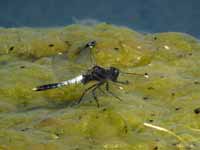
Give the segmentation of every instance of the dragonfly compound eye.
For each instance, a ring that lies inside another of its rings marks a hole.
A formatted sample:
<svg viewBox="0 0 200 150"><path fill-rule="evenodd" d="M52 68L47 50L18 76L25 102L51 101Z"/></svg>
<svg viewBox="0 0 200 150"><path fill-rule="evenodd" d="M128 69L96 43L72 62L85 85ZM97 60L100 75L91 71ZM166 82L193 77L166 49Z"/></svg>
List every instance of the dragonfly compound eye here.
<svg viewBox="0 0 200 150"><path fill-rule="evenodd" d="M86 47L93 48L95 45L96 47L96 41L94 40L95 41L91 41L87 43L85 47L88 48Z"/></svg>

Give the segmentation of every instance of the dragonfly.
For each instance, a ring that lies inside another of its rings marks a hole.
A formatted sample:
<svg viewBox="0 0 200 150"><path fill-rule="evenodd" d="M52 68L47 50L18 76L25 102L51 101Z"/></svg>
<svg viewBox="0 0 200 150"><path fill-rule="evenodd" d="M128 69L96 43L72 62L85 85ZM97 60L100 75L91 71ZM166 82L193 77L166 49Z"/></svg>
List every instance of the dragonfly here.
<svg viewBox="0 0 200 150"><path fill-rule="evenodd" d="M93 81L96 81L95 84L91 85L91 86L84 90L79 99L75 104L79 104L82 102L83 98L87 93L91 92L95 101L96 101L97 107L101 107L100 106L97 95L96 94L96 90L98 89L103 92L101 88L100 87L104 85L105 85L106 92L107 92L120 101L123 100L116 95L110 90L109 81L116 83L122 84L126 84L125 85L129 83L128 81L119 81L118 78L121 73L123 74L127 74L143 76L143 77L148 78L148 74L146 73L143 74L131 73L124 72L117 68L112 66L106 68L99 65L95 65L89 69L82 74L79 75L71 79L62 81L60 82L47 84L38 86L32 89L34 91L43 91L53 89L76 84L81 84L85 85ZM91 50L96 45L96 41L90 41L92 42L88 42L84 47L84 48L88 48Z"/></svg>

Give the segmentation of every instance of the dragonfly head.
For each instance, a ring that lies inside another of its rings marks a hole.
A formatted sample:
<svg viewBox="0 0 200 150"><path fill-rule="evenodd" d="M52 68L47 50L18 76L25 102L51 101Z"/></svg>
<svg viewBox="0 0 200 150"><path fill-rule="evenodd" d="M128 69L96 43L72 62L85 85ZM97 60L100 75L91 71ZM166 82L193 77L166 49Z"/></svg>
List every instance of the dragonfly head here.
<svg viewBox="0 0 200 150"><path fill-rule="evenodd" d="M112 81L117 81L117 79L119 75L119 69L118 69L114 67L110 67L109 70L109 72L110 76L109 76Z"/></svg>
<svg viewBox="0 0 200 150"><path fill-rule="evenodd" d="M88 47L92 49L93 48L96 46L96 41L94 40L89 42L85 45L85 48L89 48Z"/></svg>

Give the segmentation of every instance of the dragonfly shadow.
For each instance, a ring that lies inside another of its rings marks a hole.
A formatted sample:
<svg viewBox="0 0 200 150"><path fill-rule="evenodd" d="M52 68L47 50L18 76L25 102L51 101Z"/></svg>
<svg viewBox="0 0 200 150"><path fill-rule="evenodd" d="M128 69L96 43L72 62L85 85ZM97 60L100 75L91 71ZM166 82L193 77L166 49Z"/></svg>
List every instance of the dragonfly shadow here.
<svg viewBox="0 0 200 150"><path fill-rule="evenodd" d="M70 101L65 101L61 102L57 103L59 102L49 102L48 104L35 106L30 107L26 106L28 107L21 107L16 111L19 112L25 112L30 111L43 110L48 109L52 110L63 109L69 107L71 107L72 102Z"/></svg>

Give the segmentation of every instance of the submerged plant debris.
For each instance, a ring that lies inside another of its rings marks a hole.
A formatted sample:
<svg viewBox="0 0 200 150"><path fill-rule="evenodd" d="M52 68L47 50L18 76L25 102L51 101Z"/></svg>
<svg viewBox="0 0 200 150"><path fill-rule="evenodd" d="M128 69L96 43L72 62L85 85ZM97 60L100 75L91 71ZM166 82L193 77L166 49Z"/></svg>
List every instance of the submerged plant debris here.
<svg viewBox="0 0 200 150"><path fill-rule="evenodd" d="M181 149L192 150L196 150L200 149L200 41L189 35L182 33L173 32L150 34L142 34L127 28L102 23L92 26L80 25L76 24L60 28L46 28L42 29L30 28L12 28L10 29L0 28L0 75L1 79L0 86L0 150L63 150L70 149L74 150L103 149L144 150L177 150ZM121 85L110 83L112 91L118 95L123 101L119 101L110 95L105 94L98 92L98 96L100 107L98 109L92 95L88 94L80 105L70 107L70 103L77 101L84 90L89 85L77 85L41 92L35 92L31 89L39 85L66 80L83 73L93 65L90 59L90 53L88 49L84 49L84 45L88 42L94 40L98 43L92 51L96 64L105 67L114 66L125 72L142 73L148 73L149 78L129 75L120 75L120 80L129 80L129 85Z"/></svg>

